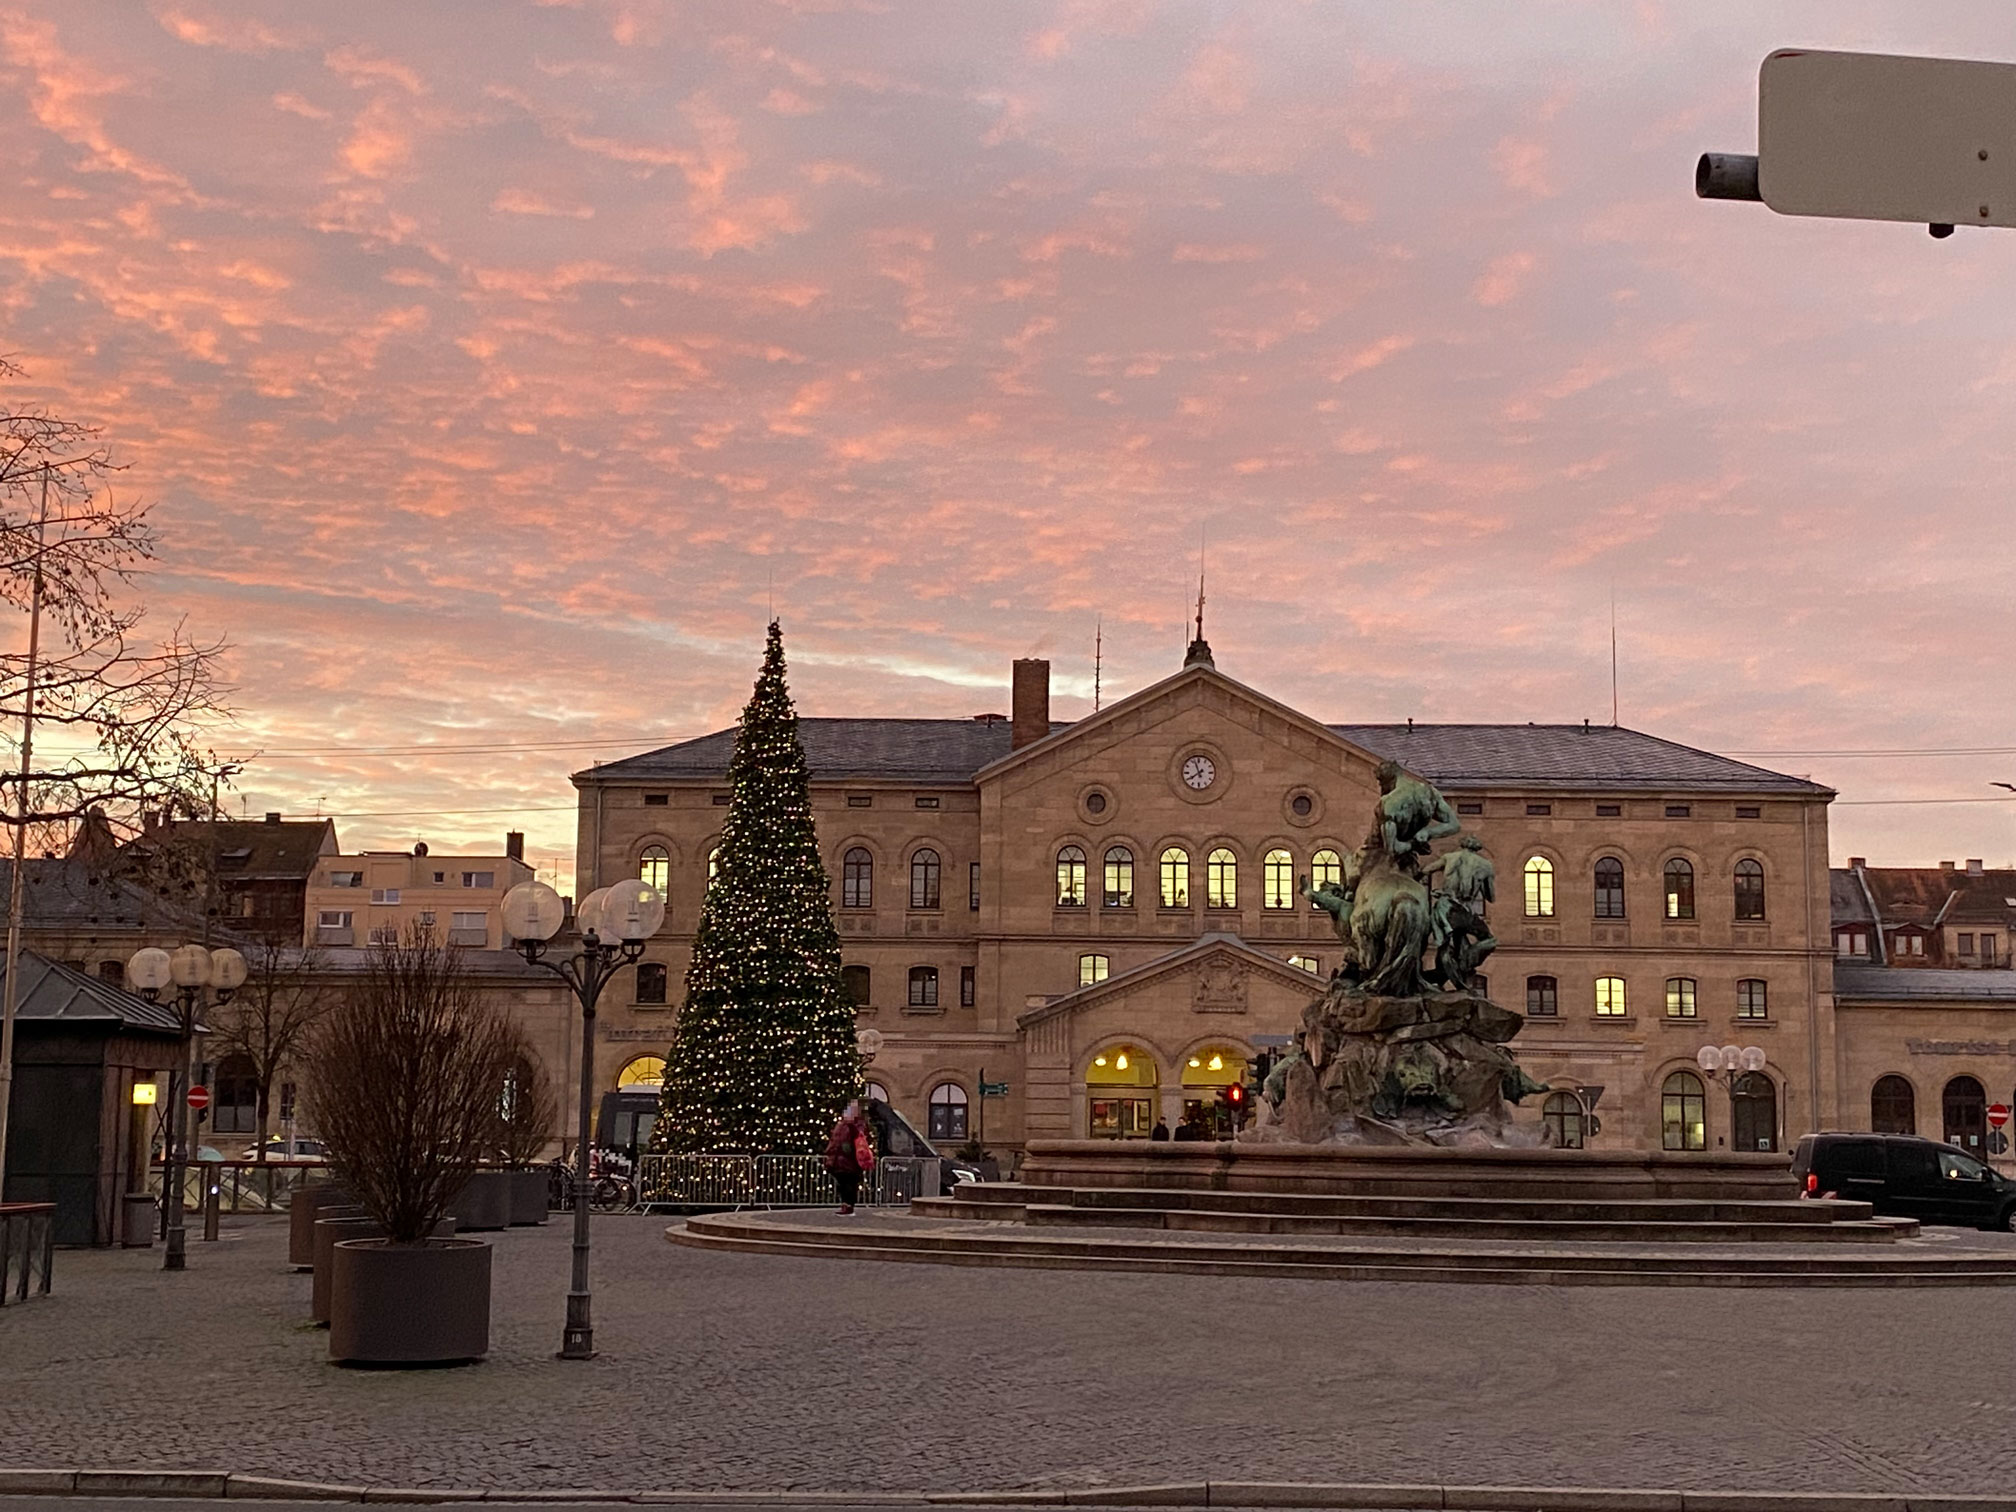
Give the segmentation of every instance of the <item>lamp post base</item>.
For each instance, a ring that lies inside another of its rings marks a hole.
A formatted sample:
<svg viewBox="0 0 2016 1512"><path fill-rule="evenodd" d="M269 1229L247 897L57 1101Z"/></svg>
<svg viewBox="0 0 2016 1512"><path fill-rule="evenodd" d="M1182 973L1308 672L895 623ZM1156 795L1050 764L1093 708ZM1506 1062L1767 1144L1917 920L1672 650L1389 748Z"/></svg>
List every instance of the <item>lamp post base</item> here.
<svg viewBox="0 0 2016 1512"><path fill-rule="evenodd" d="M567 1313L562 1346L555 1358L571 1360L589 1360L595 1357L592 1325L590 1319L590 1293L570 1291L567 1298Z"/></svg>

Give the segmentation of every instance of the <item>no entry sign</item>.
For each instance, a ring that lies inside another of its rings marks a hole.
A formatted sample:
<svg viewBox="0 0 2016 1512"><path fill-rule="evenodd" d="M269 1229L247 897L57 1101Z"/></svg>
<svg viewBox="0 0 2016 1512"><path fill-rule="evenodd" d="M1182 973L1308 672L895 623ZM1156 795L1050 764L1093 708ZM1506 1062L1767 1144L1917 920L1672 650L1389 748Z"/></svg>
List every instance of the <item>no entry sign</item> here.
<svg viewBox="0 0 2016 1512"><path fill-rule="evenodd" d="M2010 1107L2006 1104L1996 1103L1988 1106L1986 1113L1987 1121L1991 1127L1999 1129L2008 1123L2011 1115Z"/></svg>
<svg viewBox="0 0 2016 1512"><path fill-rule="evenodd" d="M200 1111L208 1107L211 1100L211 1095L209 1089L201 1084L191 1086L186 1096L187 1105L192 1109Z"/></svg>

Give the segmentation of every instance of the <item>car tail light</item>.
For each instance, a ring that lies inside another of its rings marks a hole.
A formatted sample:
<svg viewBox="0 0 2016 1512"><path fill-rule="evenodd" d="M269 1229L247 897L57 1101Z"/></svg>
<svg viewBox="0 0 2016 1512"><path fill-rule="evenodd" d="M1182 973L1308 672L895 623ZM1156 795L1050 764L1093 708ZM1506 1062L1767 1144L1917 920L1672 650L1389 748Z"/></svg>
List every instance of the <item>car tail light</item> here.
<svg viewBox="0 0 2016 1512"><path fill-rule="evenodd" d="M1806 1181L1805 1188L1807 1196L1812 1196L1817 1193L1819 1185L1818 1177L1816 1172L1809 1172Z"/></svg>

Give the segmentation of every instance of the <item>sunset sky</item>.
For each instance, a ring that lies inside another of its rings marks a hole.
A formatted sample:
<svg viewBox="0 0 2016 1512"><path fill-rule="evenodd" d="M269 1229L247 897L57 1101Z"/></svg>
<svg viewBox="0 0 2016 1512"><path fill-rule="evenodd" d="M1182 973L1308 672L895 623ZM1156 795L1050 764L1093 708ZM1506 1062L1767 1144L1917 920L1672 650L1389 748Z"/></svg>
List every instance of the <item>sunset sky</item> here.
<svg viewBox="0 0 2016 1512"><path fill-rule="evenodd" d="M1011 658L1050 656L1063 718L1090 708L1094 625L1102 618L1109 699L1178 669L1202 536L1208 538L1208 631L1222 671L1325 720L1607 721L1614 593L1625 724L1836 785L1832 852L1891 863L2016 858L2016 813L1990 779L2016 780L2008 669L2016 643L2016 233L1796 220L1692 196L1697 153L1754 150L1757 64L1784 44L1987 58L2016 56L2006 2L1810 3L881 3L660 0L0 0L0 300L24 398L102 426L166 538L145 593L159 618L230 637L247 810L338 814L344 845L496 851L508 826L570 881L574 769L730 724L751 686L771 604L783 620L800 712L962 716L1005 708Z"/></svg>

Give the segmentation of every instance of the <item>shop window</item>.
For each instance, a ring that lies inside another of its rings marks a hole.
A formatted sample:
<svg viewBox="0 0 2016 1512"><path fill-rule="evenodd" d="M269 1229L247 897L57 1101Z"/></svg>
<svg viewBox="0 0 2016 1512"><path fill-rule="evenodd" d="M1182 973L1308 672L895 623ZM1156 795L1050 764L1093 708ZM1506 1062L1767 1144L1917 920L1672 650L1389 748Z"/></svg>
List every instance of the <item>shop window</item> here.
<svg viewBox="0 0 2016 1512"><path fill-rule="evenodd" d="M1154 1059L1134 1045L1122 1045L1099 1052L1086 1070L1087 1128L1091 1137L1113 1139L1148 1139L1157 1118L1159 1074Z"/></svg>
<svg viewBox="0 0 2016 1512"><path fill-rule="evenodd" d="M1527 860L1523 868L1525 905L1525 916L1535 918L1553 917L1554 912L1554 871L1552 863L1546 857L1534 856Z"/></svg>
<svg viewBox="0 0 2016 1512"><path fill-rule="evenodd" d="M1705 1125L1705 1091L1700 1078L1690 1071L1677 1071L1666 1078L1662 1087L1662 1148L1669 1151L1700 1151L1706 1148Z"/></svg>

